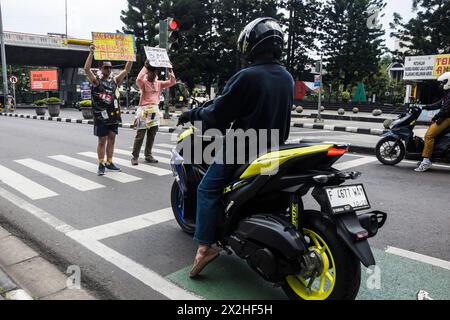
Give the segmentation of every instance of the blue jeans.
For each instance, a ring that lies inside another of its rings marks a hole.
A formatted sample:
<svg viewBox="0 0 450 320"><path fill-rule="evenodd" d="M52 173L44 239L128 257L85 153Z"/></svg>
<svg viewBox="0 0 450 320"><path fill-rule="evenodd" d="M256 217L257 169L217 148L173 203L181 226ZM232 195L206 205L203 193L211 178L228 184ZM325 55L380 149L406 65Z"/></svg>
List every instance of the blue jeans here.
<svg viewBox="0 0 450 320"><path fill-rule="evenodd" d="M217 227L220 216L224 213L224 209L221 203L222 196L227 183L229 183L237 167L233 165L217 164L215 161L210 167L198 188L197 195L197 218L196 231L194 239L196 241L201 245L211 245L217 242Z"/></svg>

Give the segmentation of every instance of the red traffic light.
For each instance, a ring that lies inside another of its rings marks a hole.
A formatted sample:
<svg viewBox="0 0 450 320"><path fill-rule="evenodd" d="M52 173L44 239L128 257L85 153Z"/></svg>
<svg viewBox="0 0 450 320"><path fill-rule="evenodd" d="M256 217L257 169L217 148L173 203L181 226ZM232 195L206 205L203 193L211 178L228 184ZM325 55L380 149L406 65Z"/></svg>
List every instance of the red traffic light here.
<svg viewBox="0 0 450 320"><path fill-rule="evenodd" d="M178 30L178 29L180 25L179 21L175 19L171 19L169 22L169 28L171 31L175 31Z"/></svg>

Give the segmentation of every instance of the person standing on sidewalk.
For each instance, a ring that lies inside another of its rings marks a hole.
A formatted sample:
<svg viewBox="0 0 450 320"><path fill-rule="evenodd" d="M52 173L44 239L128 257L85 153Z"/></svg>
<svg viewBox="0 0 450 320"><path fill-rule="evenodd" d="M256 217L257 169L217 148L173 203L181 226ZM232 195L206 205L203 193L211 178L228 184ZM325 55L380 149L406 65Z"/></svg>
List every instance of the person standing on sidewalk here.
<svg viewBox="0 0 450 320"><path fill-rule="evenodd" d="M141 149L145 138L147 136L145 151L145 160L149 163L158 163L158 161L153 157L152 152L154 141L160 125L160 116L159 107L162 90L174 86L176 83L176 78L172 69L169 69L169 75L170 79L167 81L159 81L157 77L157 69L151 66L148 60L147 60L136 81L137 85L141 91L141 96L138 110L136 114L135 127L137 131L136 137L134 143L132 155L132 165L137 166Z"/></svg>
<svg viewBox="0 0 450 320"><path fill-rule="evenodd" d="M94 135L98 137L98 143L97 150L99 162L98 176L104 176L106 169L115 172L119 172L122 170L113 164L113 156L116 138L119 126L121 122L120 97L119 87L124 79L131 70L133 62L127 62L124 70L114 77L112 74L112 63L108 61L101 62L100 73L96 75L91 71L95 49L95 45L90 45L90 53L84 67L87 77L92 86L92 92L94 123ZM107 159L105 164L105 154Z"/></svg>

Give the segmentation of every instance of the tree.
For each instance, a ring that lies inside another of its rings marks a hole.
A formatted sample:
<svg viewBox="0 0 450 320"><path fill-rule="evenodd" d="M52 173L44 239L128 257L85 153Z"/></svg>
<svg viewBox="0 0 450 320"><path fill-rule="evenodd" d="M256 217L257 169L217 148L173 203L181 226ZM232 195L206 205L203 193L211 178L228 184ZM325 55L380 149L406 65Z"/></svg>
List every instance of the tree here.
<svg viewBox="0 0 450 320"><path fill-rule="evenodd" d="M231 0L227 1L214 1L215 13L216 30L218 37L217 39L219 48L218 61L220 68L218 76L219 87L223 87L224 83L237 71L241 68L242 64L237 49L237 41L241 32L248 23L257 18L265 16L277 18L280 17L278 13L278 1L262 0Z"/></svg>
<svg viewBox="0 0 450 320"><path fill-rule="evenodd" d="M325 57L326 69L327 73L326 80L332 82L334 87L343 87L343 90L351 89L355 84L377 74L379 69L379 61L385 49L382 37L384 34L383 28L374 27L369 23L370 19L370 9L375 7L381 10L385 8L386 4L383 0L329 0L324 6L322 13L324 21L321 31L322 49Z"/></svg>
<svg viewBox="0 0 450 320"><path fill-rule="evenodd" d="M143 47L151 44L151 40L156 35L156 31L154 31L154 26L157 22L157 17L153 14L159 11L160 5L160 1L154 0L128 0L128 9L121 12L121 19L125 26L123 27L122 32L130 34L134 34L136 38L137 56L137 61L133 68L132 74L137 75L138 70L143 64L145 60L145 53Z"/></svg>
<svg viewBox="0 0 450 320"><path fill-rule="evenodd" d="M305 66L310 62L310 58L308 54L317 50L317 46L316 42L317 38L317 33L321 20L321 2L314 0L283 0L280 5L288 11L288 15L281 20L288 26L287 31L288 36L287 39L286 66L295 78L301 78L301 74L305 71Z"/></svg>
<svg viewBox="0 0 450 320"><path fill-rule="evenodd" d="M394 21L391 25L393 31L390 35L400 40L402 48L407 49L406 55L430 55L447 52L450 52L450 1L446 0L413 0L413 8L417 13L416 17L405 23L402 17L398 13L394 14ZM404 54L397 52L395 54L399 56L399 60L403 60Z"/></svg>

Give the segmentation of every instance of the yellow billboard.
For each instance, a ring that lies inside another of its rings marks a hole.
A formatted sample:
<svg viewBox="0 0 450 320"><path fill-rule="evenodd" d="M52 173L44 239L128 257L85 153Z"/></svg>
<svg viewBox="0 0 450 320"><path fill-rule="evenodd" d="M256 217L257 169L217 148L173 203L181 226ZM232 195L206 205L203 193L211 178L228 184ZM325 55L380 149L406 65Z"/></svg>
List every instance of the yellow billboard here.
<svg viewBox="0 0 450 320"><path fill-rule="evenodd" d="M441 75L446 72L450 72L450 54L444 54L442 55L436 55L435 57L434 76L437 78Z"/></svg>
<svg viewBox="0 0 450 320"><path fill-rule="evenodd" d="M94 59L100 61L136 61L136 44L134 35L124 34L103 33L93 32L92 35L93 43L96 47Z"/></svg>

